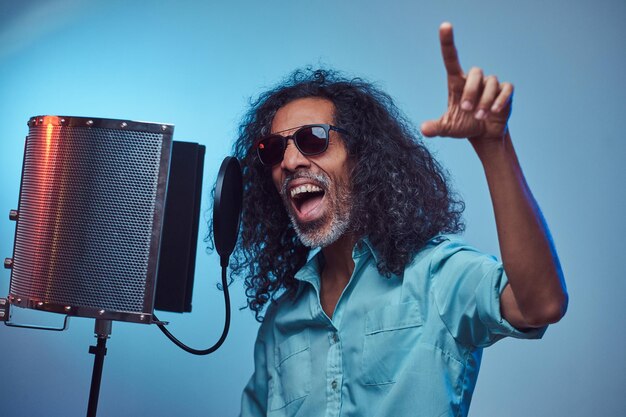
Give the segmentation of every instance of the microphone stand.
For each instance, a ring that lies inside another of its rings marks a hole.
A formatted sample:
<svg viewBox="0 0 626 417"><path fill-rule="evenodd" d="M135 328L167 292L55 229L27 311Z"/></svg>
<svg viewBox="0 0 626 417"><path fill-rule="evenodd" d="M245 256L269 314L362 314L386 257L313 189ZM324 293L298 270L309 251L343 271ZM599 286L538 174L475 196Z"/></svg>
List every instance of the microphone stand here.
<svg viewBox="0 0 626 417"><path fill-rule="evenodd" d="M101 382L104 360L107 351L106 346L106 342L111 333L112 324L111 320L106 320L96 319L94 331L97 339L97 343L96 346L90 346L89 353L95 355L90 391L87 414L87 417L96 417L97 407Z"/></svg>

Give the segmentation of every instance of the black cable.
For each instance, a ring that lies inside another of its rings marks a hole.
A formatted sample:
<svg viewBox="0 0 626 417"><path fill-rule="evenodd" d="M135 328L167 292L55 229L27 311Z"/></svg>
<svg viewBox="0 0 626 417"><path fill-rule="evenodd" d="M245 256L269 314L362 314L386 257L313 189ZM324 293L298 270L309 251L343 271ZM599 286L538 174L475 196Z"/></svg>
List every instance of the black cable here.
<svg viewBox="0 0 626 417"><path fill-rule="evenodd" d="M210 348L202 350L193 349L181 342L168 331L163 324L157 322L157 325L162 332L174 343L183 350L196 355L206 355L215 352L224 342L228 333L230 324L230 300L227 282L227 267L222 264L222 288L224 293L225 307L225 322L222 334L219 340ZM159 321L157 317L153 315L155 320Z"/></svg>

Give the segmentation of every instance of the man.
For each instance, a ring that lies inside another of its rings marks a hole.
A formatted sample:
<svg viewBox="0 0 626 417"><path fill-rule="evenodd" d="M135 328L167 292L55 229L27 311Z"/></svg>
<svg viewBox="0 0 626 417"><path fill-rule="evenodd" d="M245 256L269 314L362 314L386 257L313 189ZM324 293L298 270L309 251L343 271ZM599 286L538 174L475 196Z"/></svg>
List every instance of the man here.
<svg viewBox="0 0 626 417"><path fill-rule="evenodd" d="M482 349L505 336L540 338L548 324L558 321L566 311L567 296L560 266L546 225L525 181L513 149L507 125L514 87L474 68L465 75L459 64L450 23L440 26L441 47L448 76L449 107L439 120L422 123L423 135L468 138L484 166L494 207L503 264L444 234L460 232L463 204L449 191L444 174L388 96L362 80L346 80L329 71L297 72L283 85L262 95L244 121L235 149L244 166L244 202L241 243L235 254L234 274L245 275L249 306L262 321L255 347L255 371L243 394L242 416L466 416L480 365Z"/></svg>

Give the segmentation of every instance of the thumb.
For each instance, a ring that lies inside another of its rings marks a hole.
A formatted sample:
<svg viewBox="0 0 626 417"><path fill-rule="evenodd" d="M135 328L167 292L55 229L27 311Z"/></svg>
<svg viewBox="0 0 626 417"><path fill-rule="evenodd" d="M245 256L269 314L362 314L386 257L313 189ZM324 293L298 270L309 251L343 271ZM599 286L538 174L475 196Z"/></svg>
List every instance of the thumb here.
<svg viewBox="0 0 626 417"><path fill-rule="evenodd" d="M424 136L429 137L439 136L441 129L439 120L428 120L430 121L426 121L421 124L421 131Z"/></svg>

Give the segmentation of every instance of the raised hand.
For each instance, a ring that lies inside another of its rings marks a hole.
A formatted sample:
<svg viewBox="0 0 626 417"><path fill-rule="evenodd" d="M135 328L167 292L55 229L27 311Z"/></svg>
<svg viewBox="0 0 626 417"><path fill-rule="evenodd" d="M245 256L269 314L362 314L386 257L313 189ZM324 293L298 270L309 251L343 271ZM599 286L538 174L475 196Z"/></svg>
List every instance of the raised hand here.
<svg viewBox="0 0 626 417"><path fill-rule="evenodd" d="M426 121L421 126L422 133L427 137L440 136L459 138L468 138L478 140L502 140L507 130L507 122L511 112L511 106L513 94L513 84L506 82L500 83L495 75L485 76L480 68L474 67L465 75L460 65L454 41L452 25L446 22L441 25L439 33L444 64L447 72L448 92L448 107L445 113L437 120Z"/></svg>

